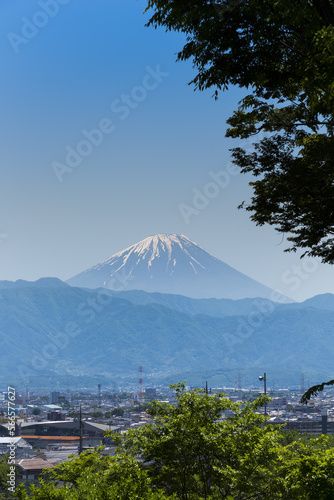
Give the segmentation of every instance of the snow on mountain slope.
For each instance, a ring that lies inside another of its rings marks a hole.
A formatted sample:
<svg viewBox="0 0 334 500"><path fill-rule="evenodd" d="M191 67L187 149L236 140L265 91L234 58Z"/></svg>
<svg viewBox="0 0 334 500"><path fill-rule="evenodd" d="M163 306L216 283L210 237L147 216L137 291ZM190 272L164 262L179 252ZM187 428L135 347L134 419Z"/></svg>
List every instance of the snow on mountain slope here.
<svg viewBox="0 0 334 500"><path fill-rule="evenodd" d="M67 283L72 286L90 288L97 288L102 287L113 290L122 290L139 289L152 292L179 294L195 298L226 298L237 299L251 297L260 297L273 298L271 290L267 287L239 272L222 261L214 257L184 235L164 234L159 234L147 238L100 263L68 280Z"/></svg>

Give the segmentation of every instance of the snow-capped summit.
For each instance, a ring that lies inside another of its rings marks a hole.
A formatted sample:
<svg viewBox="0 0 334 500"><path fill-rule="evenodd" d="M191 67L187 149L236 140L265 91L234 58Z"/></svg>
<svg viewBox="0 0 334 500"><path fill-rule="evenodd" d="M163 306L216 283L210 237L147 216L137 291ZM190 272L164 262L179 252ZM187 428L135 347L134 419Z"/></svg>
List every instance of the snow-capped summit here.
<svg viewBox="0 0 334 500"><path fill-rule="evenodd" d="M151 292L158 292L184 295L195 298L226 298L237 299L249 297L264 297L269 298L272 291L263 285L236 270L210 254L183 235L167 234L159 234L149 237L125 249L93 267L68 280L67 283L72 286L91 288L103 287L113 290L124 290L139 289Z"/></svg>

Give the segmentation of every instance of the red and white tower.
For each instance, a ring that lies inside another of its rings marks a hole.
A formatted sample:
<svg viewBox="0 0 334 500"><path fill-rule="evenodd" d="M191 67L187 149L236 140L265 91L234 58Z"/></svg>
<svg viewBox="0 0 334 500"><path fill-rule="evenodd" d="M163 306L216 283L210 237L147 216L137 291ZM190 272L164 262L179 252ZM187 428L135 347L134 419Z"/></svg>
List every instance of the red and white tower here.
<svg viewBox="0 0 334 500"><path fill-rule="evenodd" d="M139 397L142 398L143 396L143 377L142 379L143 367L141 366L139 366Z"/></svg>

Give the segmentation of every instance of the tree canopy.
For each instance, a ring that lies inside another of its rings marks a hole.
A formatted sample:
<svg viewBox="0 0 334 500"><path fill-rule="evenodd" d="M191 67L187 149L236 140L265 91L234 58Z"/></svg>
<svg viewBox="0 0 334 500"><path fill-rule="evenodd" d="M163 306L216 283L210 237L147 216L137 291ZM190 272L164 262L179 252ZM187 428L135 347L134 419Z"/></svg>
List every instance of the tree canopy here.
<svg viewBox="0 0 334 500"><path fill-rule="evenodd" d="M148 411L152 418L152 423L117 436L118 446L114 456L104 456L101 449L88 451L45 472L51 482L45 481L39 486L32 486L30 494L22 487L17 491L19 500L161 500L280 500L329 500L334 498L334 449L326 436L313 439L300 438L290 433L283 442L281 426L266 425L267 418L258 411L269 398L263 396L250 403L235 403L226 398L223 394L209 395L200 390L186 391L184 384L173 385L176 395L176 404L154 402Z"/></svg>
<svg viewBox="0 0 334 500"><path fill-rule="evenodd" d="M258 225L271 224L280 232L285 233L290 244L288 251L304 250L303 255L317 256L327 263L334 263L334 139L333 135L334 117L334 2L330 0L300 0L293 2L284 0L149 0L147 10L153 12L147 26L160 26L185 33L187 38L184 46L177 56L178 60L191 59L197 72L191 83L199 90L213 88L215 97L232 84L248 89L250 93L239 103L239 107L228 121L227 137L248 138L261 134L262 138L254 142L254 151L250 153L239 147L232 149L233 162L241 168L241 172L254 174L253 195L249 204L241 203L251 214L251 219Z"/></svg>
<svg viewBox="0 0 334 500"><path fill-rule="evenodd" d="M181 500L221 498L250 498L266 490L273 477L273 465L277 458L277 448L280 438L278 427L272 426L262 426L267 418L256 412L268 398L262 396L252 403L243 404L234 403L220 394L216 396L209 396L201 390L185 391L184 384L177 384L172 387L176 390L177 403L175 405L157 402L153 403L148 412L153 419L153 423L145 426L141 429L127 432L125 438L121 440L119 451L142 457L144 464L149 464L148 471L153 483L163 490ZM228 419L220 421L221 414L227 412L231 415Z"/></svg>

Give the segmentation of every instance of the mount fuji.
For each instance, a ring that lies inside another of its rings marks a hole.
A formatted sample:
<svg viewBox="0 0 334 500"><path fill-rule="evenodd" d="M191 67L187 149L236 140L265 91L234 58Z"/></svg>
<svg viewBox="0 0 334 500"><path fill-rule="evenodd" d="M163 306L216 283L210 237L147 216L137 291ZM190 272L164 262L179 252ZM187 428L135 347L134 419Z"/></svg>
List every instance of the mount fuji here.
<svg viewBox="0 0 334 500"><path fill-rule="evenodd" d="M155 292L184 295L193 298L223 298L236 299L258 297L270 298L278 301L274 291L233 268L210 254L183 235L167 234L158 234L149 237L119 252L102 262L84 271L68 280L67 284L75 287L88 288L105 288L116 291L131 290L135 289L150 292Z"/></svg>

